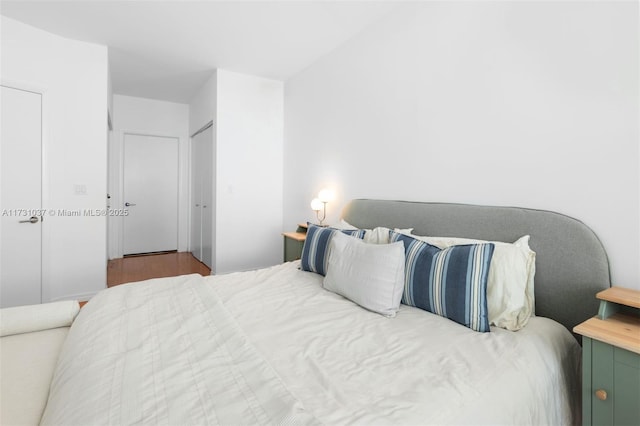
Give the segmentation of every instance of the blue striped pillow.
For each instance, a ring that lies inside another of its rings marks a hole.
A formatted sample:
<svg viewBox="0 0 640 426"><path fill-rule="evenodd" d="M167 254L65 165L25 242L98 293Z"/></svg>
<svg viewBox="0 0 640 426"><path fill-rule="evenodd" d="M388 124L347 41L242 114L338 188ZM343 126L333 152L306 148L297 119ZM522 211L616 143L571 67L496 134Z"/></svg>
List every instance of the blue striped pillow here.
<svg viewBox="0 0 640 426"><path fill-rule="evenodd" d="M329 243L332 237L335 232L341 232L347 235L362 239L366 231L358 229L342 230L317 226L312 224L308 224L307 234L305 240L301 257L301 266L302 270L317 273L325 277L327 268Z"/></svg>
<svg viewBox="0 0 640 426"><path fill-rule="evenodd" d="M403 241L405 246L405 282L402 303L419 308L450 319L475 331L490 332L487 303L487 282L491 259L495 245L490 243L453 246L443 250L429 244L406 235L392 232L390 242Z"/></svg>

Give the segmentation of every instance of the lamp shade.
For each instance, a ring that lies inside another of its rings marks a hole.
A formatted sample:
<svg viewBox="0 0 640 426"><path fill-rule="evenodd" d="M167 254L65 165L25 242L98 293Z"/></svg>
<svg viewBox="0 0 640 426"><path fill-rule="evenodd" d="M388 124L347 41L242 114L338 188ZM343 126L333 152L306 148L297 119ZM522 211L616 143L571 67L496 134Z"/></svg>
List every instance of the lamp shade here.
<svg viewBox="0 0 640 426"><path fill-rule="evenodd" d="M311 202L311 206L312 210L317 211L321 210L323 207L323 202L318 198L314 198Z"/></svg>

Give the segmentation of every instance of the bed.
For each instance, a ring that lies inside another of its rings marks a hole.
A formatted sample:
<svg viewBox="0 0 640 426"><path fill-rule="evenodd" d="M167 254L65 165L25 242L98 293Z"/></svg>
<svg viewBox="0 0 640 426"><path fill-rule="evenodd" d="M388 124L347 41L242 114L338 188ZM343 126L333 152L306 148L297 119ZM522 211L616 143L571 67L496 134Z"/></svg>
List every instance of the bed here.
<svg viewBox="0 0 640 426"><path fill-rule="evenodd" d="M579 221L557 213L517 208L375 200L353 200L344 208L343 221L360 230L384 227L406 259L407 235L453 237L512 242L527 234L535 256L535 312L517 332L494 326L484 333L415 306L400 305L393 313L382 315L326 288L325 279L339 269L333 262L325 275L305 270L305 259L260 270L209 277L191 275L116 286L95 296L76 317L60 354L41 424L122 424L143 423L176 424L580 424L580 341L568 330L596 312L594 293L610 286L609 267L605 251L593 231ZM371 251L371 247L337 231L342 236L332 238L332 259L337 257L339 240ZM375 249L386 256L393 244ZM473 245L494 250L492 242Z"/></svg>

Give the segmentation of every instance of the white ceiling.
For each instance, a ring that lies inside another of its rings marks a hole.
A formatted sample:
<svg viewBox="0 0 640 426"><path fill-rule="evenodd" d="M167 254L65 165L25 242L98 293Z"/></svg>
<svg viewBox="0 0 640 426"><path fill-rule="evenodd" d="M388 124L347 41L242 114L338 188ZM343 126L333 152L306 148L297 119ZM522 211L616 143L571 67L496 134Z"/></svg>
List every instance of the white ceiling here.
<svg viewBox="0 0 640 426"><path fill-rule="evenodd" d="M114 93L187 103L215 68L219 68L281 80L286 80L350 39L369 25L392 11L398 3L386 1L163 1L19 1L1 0L0 13L8 17L65 37L109 46L109 58Z"/></svg>

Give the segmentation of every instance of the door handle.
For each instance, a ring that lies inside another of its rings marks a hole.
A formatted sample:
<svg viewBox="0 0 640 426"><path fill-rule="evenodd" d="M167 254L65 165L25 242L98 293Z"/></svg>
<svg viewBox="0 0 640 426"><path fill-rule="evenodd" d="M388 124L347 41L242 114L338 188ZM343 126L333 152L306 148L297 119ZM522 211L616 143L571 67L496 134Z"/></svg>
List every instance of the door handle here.
<svg viewBox="0 0 640 426"><path fill-rule="evenodd" d="M136 204L134 203L125 202L125 206L127 207L132 206L136 206Z"/></svg>
<svg viewBox="0 0 640 426"><path fill-rule="evenodd" d="M27 220L22 220L18 222L21 223L29 223L34 224L38 222L39 220L40 219L36 216L32 216L31 218Z"/></svg>

